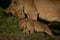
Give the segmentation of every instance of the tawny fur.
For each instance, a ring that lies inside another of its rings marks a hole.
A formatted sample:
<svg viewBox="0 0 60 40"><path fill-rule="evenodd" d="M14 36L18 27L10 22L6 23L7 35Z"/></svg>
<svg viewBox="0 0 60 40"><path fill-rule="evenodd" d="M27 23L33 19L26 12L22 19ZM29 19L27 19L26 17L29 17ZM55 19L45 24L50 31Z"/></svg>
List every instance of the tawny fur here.
<svg viewBox="0 0 60 40"><path fill-rule="evenodd" d="M60 0L35 0L34 2L36 7L39 14L39 17L43 19L45 19L52 22L53 21L60 21Z"/></svg>
<svg viewBox="0 0 60 40"><path fill-rule="evenodd" d="M23 19L19 21L19 25L24 28L24 32L29 33L30 30L30 33L33 33L34 31L39 32L44 32L48 34L53 37L55 37L52 33L52 32L46 24L41 23L41 22L29 19Z"/></svg>
<svg viewBox="0 0 60 40"><path fill-rule="evenodd" d="M58 0L23 0L23 4L25 8L25 11L29 18L33 19L34 20L38 19L37 18L37 15L38 13L40 18L53 22L51 21L60 21L60 1Z"/></svg>
<svg viewBox="0 0 60 40"><path fill-rule="evenodd" d="M22 32L25 32L29 34L28 30L29 31L32 31L29 33L33 33L34 32L34 28L33 21L26 18L27 19L21 19L19 22L19 26L23 27L24 31ZM28 26L29 26L29 27L28 28Z"/></svg>
<svg viewBox="0 0 60 40"><path fill-rule="evenodd" d="M5 10L6 13L11 13L15 16L19 18L25 18L24 12L23 11L23 7L22 2L19 2L22 0L12 0L12 1L8 8L6 9Z"/></svg>
<svg viewBox="0 0 60 40"><path fill-rule="evenodd" d="M22 1L20 0L20 1L18 0L16 1L16 3L14 3L15 0L14 1L12 0L12 2L11 5L8 7L8 9L11 12L16 15L17 14L22 15L18 13L15 14L14 11L16 11L17 9L20 9L19 5L20 6L23 5L22 7L24 7L24 11L27 14L28 18L32 19L32 20L37 20L37 14L39 14L39 16L41 18L49 21L60 21L60 1L59 0L22 0ZM21 4L19 4L20 2L22 2ZM21 10L19 10L21 12ZM18 16L21 17L21 16ZM18 3L16 4L16 3ZM23 16L25 16L23 15ZM18 5L17 4L18 4ZM7 10L6 10L7 11Z"/></svg>

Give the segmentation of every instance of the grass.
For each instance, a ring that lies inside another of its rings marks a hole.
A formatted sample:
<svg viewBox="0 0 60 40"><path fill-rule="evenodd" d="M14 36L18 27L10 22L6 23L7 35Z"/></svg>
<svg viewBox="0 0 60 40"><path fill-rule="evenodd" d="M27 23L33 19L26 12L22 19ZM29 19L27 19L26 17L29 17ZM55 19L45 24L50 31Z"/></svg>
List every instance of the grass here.
<svg viewBox="0 0 60 40"><path fill-rule="evenodd" d="M17 18L13 16L8 14L10 16L4 16L4 11L0 11L0 33L3 32L8 32L6 33L13 32L18 32L20 30L18 26L18 23L19 19L17 19Z"/></svg>
<svg viewBox="0 0 60 40"><path fill-rule="evenodd" d="M6 14L2 8L0 8L0 40L60 40L60 38L54 39L56 38L53 38L46 34L42 33L34 33L29 35L22 32L21 30L22 30L18 25L19 19L10 14ZM59 31L56 29L56 31L55 30L55 29L52 29L56 26L55 25L51 25L52 27L50 28L54 31L57 32L57 33L60 32L60 29ZM59 26L60 28L60 23ZM54 24L54 22L52 23ZM56 23L56 25L57 25L57 24Z"/></svg>

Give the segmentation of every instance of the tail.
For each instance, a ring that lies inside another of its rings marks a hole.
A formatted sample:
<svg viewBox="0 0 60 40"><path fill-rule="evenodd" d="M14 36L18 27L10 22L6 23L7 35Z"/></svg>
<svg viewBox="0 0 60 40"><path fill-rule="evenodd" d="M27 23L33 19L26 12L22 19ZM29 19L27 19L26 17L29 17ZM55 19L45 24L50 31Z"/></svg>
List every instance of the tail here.
<svg viewBox="0 0 60 40"><path fill-rule="evenodd" d="M51 36L51 37L56 38L58 37L54 35L53 34L52 32L48 27L47 30L44 31Z"/></svg>

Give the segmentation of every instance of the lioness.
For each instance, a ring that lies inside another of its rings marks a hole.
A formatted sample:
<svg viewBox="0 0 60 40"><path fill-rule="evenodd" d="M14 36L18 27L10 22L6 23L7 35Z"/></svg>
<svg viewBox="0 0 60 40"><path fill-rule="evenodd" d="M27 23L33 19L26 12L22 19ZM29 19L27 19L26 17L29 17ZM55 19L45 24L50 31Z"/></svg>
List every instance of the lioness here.
<svg viewBox="0 0 60 40"><path fill-rule="evenodd" d="M7 9L6 11L8 12L9 11L13 13L13 15L14 15L18 14L19 16L17 17L24 17L24 15L20 16L22 15L19 13L15 13L16 10L19 10L20 13L21 11L20 9L22 8L22 10L24 9L24 12L27 14L28 18L35 20L37 20L37 14L39 14L39 17L48 21L60 21L60 0L12 0L11 4ZM24 7L25 8L23 8L23 7Z"/></svg>
<svg viewBox="0 0 60 40"><path fill-rule="evenodd" d="M23 10L23 6L21 2L20 1L22 0L12 0L12 1L8 8L6 9L5 10L6 13L11 13L15 16L19 18L25 18L25 16Z"/></svg>
<svg viewBox="0 0 60 40"><path fill-rule="evenodd" d="M34 0L35 5L39 14L39 18L40 17L43 19L45 19L52 22L53 21L60 21L60 0Z"/></svg>
<svg viewBox="0 0 60 40"><path fill-rule="evenodd" d="M26 18L27 19L22 19L19 21L19 25L24 28L24 32L29 33L33 33L34 31L39 32L44 32L50 35L50 36L55 37L52 33L52 32L47 25L35 20L33 20Z"/></svg>
<svg viewBox="0 0 60 40"><path fill-rule="evenodd" d="M39 14L39 17L48 21L52 21L50 22L55 21L60 21L60 0L23 0L23 4L25 8L26 9L24 9L29 18L33 19L34 20L38 19L37 18L37 14ZM35 9L34 10L34 8L35 8Z"/></svg>

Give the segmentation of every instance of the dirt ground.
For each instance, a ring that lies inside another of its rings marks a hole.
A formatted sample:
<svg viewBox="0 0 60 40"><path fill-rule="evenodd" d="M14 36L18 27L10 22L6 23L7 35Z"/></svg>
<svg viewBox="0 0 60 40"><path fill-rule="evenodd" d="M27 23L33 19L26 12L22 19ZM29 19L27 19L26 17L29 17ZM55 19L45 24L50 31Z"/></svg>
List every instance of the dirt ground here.
<svg viewBox="0 0 60 40"><path fill-rule="evenodd" d="M56 39L49 36L50 35L46 35L43 33L34 33L30 35L23 33L0 33L0 40L60 40L60 38L56 38Z"/></svg>

